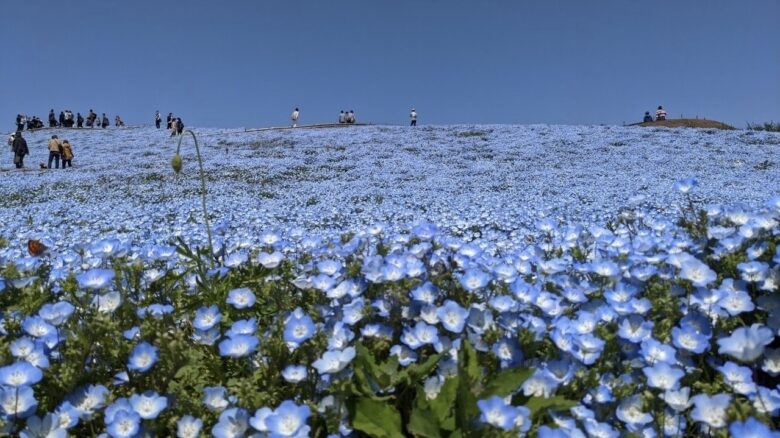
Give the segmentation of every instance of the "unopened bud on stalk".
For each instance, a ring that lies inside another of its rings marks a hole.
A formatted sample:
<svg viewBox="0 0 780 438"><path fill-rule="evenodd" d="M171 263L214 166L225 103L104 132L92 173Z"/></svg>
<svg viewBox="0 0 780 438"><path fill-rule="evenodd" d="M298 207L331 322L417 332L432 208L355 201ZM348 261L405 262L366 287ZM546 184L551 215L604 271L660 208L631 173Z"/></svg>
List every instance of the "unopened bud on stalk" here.
<svg viewBox="0 0 780 438"><path fill-rule="evenodd" d="M171 161L171 165L173 169L177 175L181 171L183 163L182 162L182 158L179 154L175 154L172 159Z"/></svg>

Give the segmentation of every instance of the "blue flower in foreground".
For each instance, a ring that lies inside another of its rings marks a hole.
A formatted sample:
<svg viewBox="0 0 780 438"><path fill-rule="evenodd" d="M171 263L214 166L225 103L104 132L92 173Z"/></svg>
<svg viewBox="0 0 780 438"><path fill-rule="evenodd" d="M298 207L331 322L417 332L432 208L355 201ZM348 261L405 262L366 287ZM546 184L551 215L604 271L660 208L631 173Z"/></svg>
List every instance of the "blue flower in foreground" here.
<svg viewBox="0 0 780 438"><path fill-rule="evenodd" d="M755 392L757 388L753 380L753 372L750 368L740 366L733 362L729 361L722 366L716 368L721 374L725 383L729 385L734 392L745 395L749 395Z"/></svg>
<svg viewBox="0 0 780 438"><path fill-rule="evenodd" d="M22 329L31 336L38 338L55 335L57 330L54 326L45 321L41 316L29 316L24 319L22 323Z"/></svg>
<svg viewBox="0 0 780 438"><path fill-rule="evenodd" d="M537 431L537 438L572 438L571 434L567 430L560 428L556 428L554 429L544 425L539 427Z"/></svg>
<svg viewBox="0 0 780 438"><path fill-rule="evenodd" d="M203 426L203 421L190 415L185 415L177 421L177 438L195 438L199 437Z"/></svg>
<svg viewBox="0 0 780 438"><path fill-rule="evenodd" d="M642 402L639 395L634 395L621 402L616 411L616 415L620 421L626 424L627 429L632 432L640 431L646 424L650 423L653 419L652 415L643 412Z"/></svg>
<svg viewBox="0 0 780 438"><path fill-rule="evenodd" d="M488 399L477 401L477 405L481 412L480 421L487 424L506 430L512 430L515 426L515 420L519 413L515 407L507 404L501 397L495 396Z"/></svg>
<svg viewBox="0 0 780 438"><path fill-rule="evenodd" d="M298 306L288 317L286 323L283 337L287 345L292 349L296 349L304 342L313 336L315 332L315 327L312 318L308 315Z"/></svg>
<svg viewBox="0 0 780 438"><path fill-rule="evenodd" d="M691 411L690 415L693 420L704 423L714 428L720 428L726 426L727 416L726 411L730 404L731 396L727 394L718 394L711 397L704 394L700 394L691 398L695 408Z"/></svg>
<svg viewBox="0 0 780 438"><path fill-rule="evenodd" d="M670 345L664 344L651 337L642 341L639 353L648 364L652 365L658 362L664 362L670 364L670 365L676 363L676 350L672 347Z"/></svg>
<svg viewBox="0 0 780 438"><path fill-rule="evenodd" d="M25 361L20 361L4 367L0 368L0 384L7 386L16 388L17 387L33 385L37 383L42 379L43 375L42 371L36 367Z"/></svg>
<svg viewBox="0 0 780 438"><path fill-rule="evenodd" d="M148 391L141 394L136 394L130 397L129 401L134 411L138 413L143 419L155 419L167 406L167 399L165 396L161 396L153 391Z"/></svg>
<svg viewBox="0 0 780 438"><path fill-rule="evenodd" d="M480 269L473 268L469 269L460 276L459 281L463 288L471 292L484 288L491 281L491 276Z"/></svg>
<svg viewBox="0 0 780 438"><path fill-rule="evenodd" d="M682 328L676 327L672 328L672 334L673 344L679 348L693 353L700 354L709 348L709 337L696 331L691 325L686 325Z"/></svg>
<svg viewBox="0 0 780 438"><path fill-rule="evenodd" d="M442 306L437 311L437 315L443 327L447 330L454 333L461 333L466 322L469 312L468 310L462 307L455 302L447 299Z"/></svg>
<svg viewBox="0 0 780 438"><path fill-rule="evenodd" d="M32 387L28 386L23 386L19 387L8 387L0 388L0 410L7 416L13 416L17 418L25 418L33 414L38 404Z"/></svg>
<svg viewBox="0 0 780 438"><path fill-rule="evenodd" d="M128 361L128 366L129 370L142 373L147 371L157 362L158 356L158 348L146 342L142 342L134 347Z"/></svg>
<svg viewBox="0 0 780 438"><path fill-rule="evenodd" d="M230 291L226 302L232 306L237 309L243 309L252 307L256 303L256 298L252 291L248 288L238 288Z"/></svg>
<svg viewBox="0 0 780 438"><path fill-rule="evenodd" d="M222 320L222 316L217 305L213 305L209 307L202 307L197 310L193 322L193 327L199 330L209 330Z"/></svg>
<svg viewBox="0 0 780 438"><path fill-rule="evenodd" d="M70 303L66 301L58 301L57 303L51 304L45 304L38 310L38 315L48 323L57 326L63 323L72 315L76 308Z"/></svg>
<svg viewBox="0 0 780 438"><path fill-rule="evenodd" d="M754 324L750 327L741 327L735 330L729 337L718 339L719 350L719 354L725 354L744 362L751 362L757 359L763 354L765 346L770 344L773 340L775 336L772 330L760 324Z"/></svg>
<svg viewBox="0 0 780 438"><path fill-rule="evenodd" d="M105 399L109 391L104 385L91 385L81 388L71 396L70 403L80 412L81 416L87 419L95 412L100 409L105 405Z"/></svg>
<svg viewBox="0 0 780 438"><path fill-rule="evenodd" d="M260 432L269 432L268 426L265 421L269 416L273 414L273 410L267 407L262 407L256 411L255 415L249 420L250 425L256 430Z"/></svg>
<svg viewBox="0 0 780 438"><path fill-rule="evenodd" d="M417 360L417 356L415 352L409 348L404 345L395 345L389 350L390 356L396 356L400 365L405 367L409 365Z"/></svg>
<svg viewBox="0 0 780 438"><path fill-rule="evenodd" d="M76 278L81 288L94 290L108 287L114 278L115 274L113 270L105 269L90 269L90 270L76 275Z"/></svg>
<svg viewBox="0 0 780 438"><path fill-rule="evenodd" d="M67 429L71 428L77 425L79 421L80 417L80 412L68 401L64 401L59 405L55 411L56 416L57 415L59 423L63 427Z"/></svg>
<svg viewBox="0 0 780 438"><path fill-rule="evenodd" d="M249 415L246 410L238 408L232 408L226 410L220 414L219 420L216 425L212 428L212 435L216 438L234 438L243 437L249 426Z"/></svg>
<svg viewBox="0 0 780 438"><path fill-rule="evenodd" d="M67 438L67 431L60 423L57 414L52 413L48 413L42 418L34 415L28 418L26 422L26 428L18 435L22 438L37 438L41 437L46 438Z"/></svg>
<svg viewBox="0 0 780 438"><path fill-rule="evenodd" d="M738 421L733 422L729 427L729 431L733 437L746 438L780 438L780 432L773 430L767 425L757 420L753 417L749 417L744 422Z"/></svg>
<svg viewBox="0 0 780 438"><path fill-rule="evenodd" d="M704 263L695 258L691 257L683 262L680 269L680 278L690 281L695 287L705 287L717 279L717 274Z"/></svg>
<svg viewBox="0 0 780 438"><path fill-rule="evenodd" d="M226 388L220 386L218 387L203 387L204 394L203 403L209 410L218 412L226 408L229 404Z"/></svg>
<svg viewBox="0 0 780 438"><path fill-rule="evenodd" d="M224 357L239 358L244 357L250 354L254 353L260 341L253 335L236 335L224 340L219 345L219 354Z"/></svg>
<svg viewBox="0 0 780 438"><path fill-rule="evenodd" d="M265 419L265 423L271 433L271 437L294 437L299 436L304 437L308 436L308 429L306 422L310 414L310 408L306 405L299 406L290 400L286 400L269 416Z"/></svg>
<svg viewBox="0 0 780 438"><path fill-rule="evenodd" d="M225 334L225 336L230 337L237 335L254 335L257 329L257 318L249 318L251 319L241 320L235 321L229 330Z"/></svg>
<svg viewBox="0 0 780 438"><path fill-rule="evenodd" d="M224 266L231 268L241 267L240 266L247 262L248 258L248 254L245 252L237 252L229 255L225 258L224 262Z"/></svg>
<svg viewBox="0 0 780 438"><path fill-rule="evenodd" d="M664 362L659 362L652 366L643 368L643 372L647 378L647 385L650 387L664 390L669 390L677 388L680 380L685 374L685 372L677 367L673 367Z"/></svg>
<svg viewBox="0 0 780 438"><path fill-rule="evenodd" d="M257 256L257 262L264 267L269 269L276 268L284 260L284 256L280 252L276 251L272 253L260 252Z"/></svg>
<svg viewBox="0 0 780 438"><path fill-rule="evenodd" d="M327 374L336 373L344 369L352 360L355 356L356 351L354 347L348 347L342 351L336 350L330 350L325 352L320 359L316 360L312 365L320 374Z"/></svg>
<svg viewBox="0 0 780 438"><path fill-rule="evenodd" d="M136 436L140 428L140 424L141 418L139 414L133 411L120 410L122 411L117 412L112 422L107 427L107 432L114 438L128 438Z"/></svg>

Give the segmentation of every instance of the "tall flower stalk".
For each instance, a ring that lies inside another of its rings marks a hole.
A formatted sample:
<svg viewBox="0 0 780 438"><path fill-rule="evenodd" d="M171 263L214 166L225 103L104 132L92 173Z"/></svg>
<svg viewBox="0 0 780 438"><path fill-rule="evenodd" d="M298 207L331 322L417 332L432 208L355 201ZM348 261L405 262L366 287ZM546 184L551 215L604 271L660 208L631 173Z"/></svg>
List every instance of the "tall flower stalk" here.
<svg viewBox="0 0 780 438"><path fill-rule="evenodd" d="M180 153L181 145L186 133L189 133L192 137L194 141L199 166L201 187L201 197L204 219L208 240L210 255L213 255L213 244L206 203L206 196L207 192L205 178L205 173L203 167L201 155L199 149L199 145L195 134L192 130L186 129L179 137L176 153L172 159L171 164L174 171L179 174L182 168L183 162Z"/></svg>

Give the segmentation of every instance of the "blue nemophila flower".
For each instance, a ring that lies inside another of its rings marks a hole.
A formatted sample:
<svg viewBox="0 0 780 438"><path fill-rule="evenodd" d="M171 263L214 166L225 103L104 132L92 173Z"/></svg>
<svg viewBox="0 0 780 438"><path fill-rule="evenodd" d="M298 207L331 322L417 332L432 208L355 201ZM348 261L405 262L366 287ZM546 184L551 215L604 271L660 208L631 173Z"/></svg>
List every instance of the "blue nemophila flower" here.
<svg viewBox="0 0 780 438"><path fill-rule="evenodd" d="M145 310L145 314L149 315L154 318L158 320L163 319L164 315L171 314L174 309L172 305L168 304L160 304L156 303L148 306Z"/></svg>
<svg viewBox="0 0 780 438"><path fill-rule="evenodd" d="M780 438L780 432L774 430L767 425L757 420L753 417L749 417L744 421L734 421L729 427L729 431L733 437L746 438Z"/></svg>
<svg viewBox="0 0 780 438"><path fill-rule="evenodd" d="M717 274L704 263L695 258L691 257L682 262L680 269L680 278L690 281L695 287L705 287L717 279Z"/></svg>
<svg viewBox="0 0 780 438"><path fill-rule="evenodd" d="M99 312L104 313L113 313L119 306L122 302L122 298L119 292L114 291L112 292L108 292L104 294L96 294L91 302L92 306L96 308Z"/></svg>
<svg viewBox="0 0 780 438"><path fill-rule="evenodd" d="M38 338L49 336L55 334L57 329L52 325L47 322L40 316L27 316L22 323L22 329L31 336Z"/></svg>
<svg viewBox="0 0 780 438"><path fill-rule="evenodd" d="M616 409L616 417L625 424L627 429L632 432L637 432L653 420L652 415L643 411L643 404L640 395L634 395L622 401Z"/></svg>
<svg viewBox="0 0 780 438"><path fill-rule="evenodd" d="M27 418L25 429L21 431L19 436L22 438L67 438L67 430L60 424L59 419L56 413L48 413L42 418L35 415Z"/></svg>
<svg viewBox="0 0 780 438"><path fill-rule="evenodd" d="M9 349L12 355L17 358L23 359L30 354L36 349L36 343L29 337L25 336L25 337L18 338L11 342Z"/></svg>
<svg viewBox="0 0 780 438"><path fill-rule="evenodd" d="M746 291L738 290L739 291L725 292L724 295L717 303L719 307L727 311L732 317L746 312L754 311L755 307L750 295Z"/></svg>
<svg viewBox="0 0 780 438"><path fill-rule="evenodd" d="M95 412L101 409L105 406L105 399L109 391L104 385L90 385L79 389L70 397L70 403L78 410L82 417L89 418Z"/></svg>
<svg viewBox="0 0 780 438"><path fill-rule="evenodd" d="M652 365L658 362L664 362L671 365L676 363L676 351L672 346L662 343L651 337L648 337L641 342L641 346L639 352L642 357L648 364Z"/></svg>
<svg viewBox="0 0 780 438"><path fill-rule="evenodd" d="M500 360L500 364L502 368L517 366L522 361L523 357L522 351L520 350L520 346L516 339L508 337L503 337L492 346L491 350L496 356Z"/></svg>
<svg viewBox="0 0 780 438"><path fill-rule="evenodd" d="M663 399L670 408L677 412L681 412L686 410L690 407L691 403L689 396L690 396L690 388L686 387L676 390L667 390L661 395L661 399Z"/></svg>
<svg viewBox="0 0 780 438"><path fill-rule="evenodd" d="M220 414L218 422L212 427L212 436L216 438L236 438L244 436L249 427L249 415L246 410L239 408L231 408L224 411Z"/></svg>
<svg viewBox="0 0 780 438"><path fill-rule="evenodd" d="M142 394L134 394L129 398L129 402L135 412L136 412L144 419L155 419L167 406L167 398L153 391L147 391Z"/></svg>
<svg viewBox="0 0 780 438"><path fill-rule="evenodd" d="M259 264L266 268L271 269L278 267L284 259L284 257L282 253L278 251L274 251L273 253L261 252L257 255L256 259Z"/></svg>
<svg viewBox="0 0 780 438"><path fill-rule="evenodd" d="M594 419L590 418L586 418L583 422L586 431L589 437L610 438L620 438L620 433L616 429L607 423L603 423L599 422Z"/></svg>
<svg viewBox="0 0 780 438"><path fill-rule="evenodd" d="M680 379L685 375L684 371L676 367L671 366L664 362L659 362L652 366L641 369L647 378L647 385L652 388L660 389L665 391L674 389L678 387Z"/></svg>
<svg viewBox="0 0 780 438"><path fill-rule="evenodd" d="M304 380L307 376L307 369L305 365L289 365L283 369L281 373L283 378L290 383L298 383Z"/></svg>
<svg viewBox="0 0 780 438"><path fill-rule="evenodd" d="M227 392L225 387L220 386L218 387L203 387L204 394L203 403L209 410L218 412L223 410L229 405L229 401L227 398Z"/></svg>
<svg viewBox="0 0 780 438"><path fill-rule="evenodd" d="M288 347L293 350L299 347L304 342L314 336L315 332L315 327L312 318L308 315L299 306L289 315L285 323L285 328L283 338Z"/></svg>
<svg viewBox="0 0 780 438"><path fill-rule="evenodd" d="M131 410L121 410L115 414L111 423L107 425L107 432L114 438L130 438L135 436L139 431L141 418L139 414Z"/></svg>
<svg viewBox="0 0 780 438"><path fill-rule="evenodd" d="M262 407L256 411L254 416L250 418L249 422L252 427L257 431L266 433L270 431L265 421L268 417L274 413L273 410L267 407Z"/></svg>
<svg viewBox="0 0 780 438"><path fill-rule="evenodd" d="M640 315L630 315L623 319L619 325L618 334L619 337L633 343L638 343L646 339L652 335L652 330L654 325L652 321L645 321Z"/></svg>
<svg viewBox="0 0 780 438"><path fill-rule="evenodd" d="M753 407L757 412L775 417L780 413L780 392L776 389L770 389L759 385L756 393L752 395L753 399L752 401Z"/></svg>
<svg viewBox="0 0 780 438"><path fill-rule="evenodd" d="M679 180L674 183L673 189L683 194L689 193L692 189L698 185L698 181L693 177L689 177L684 179Z"/></svg>
<svg viewBox="0 0 780 438"><path fill-rule="evenodd" d="M248 255L245 251L240 251L231 254L226 257L223 263L225 267L231 268L235 268L239 267L244 264L248 261Z"/></svg>
<svg viewBox="0 0 780 438"><path fill-rule="evenodd" d="M501 397L494 396L488 399L477 401L477 405L481 412L480 421L489 425L506 430L511 430L515 428L515 418L519 415L519 411L514 406L507 404Z"/></svg>
<svg viewBox="0 0 780 438"><path fill-rule="evenodd" d="M55 413L57 416L60 425L64 428L69 429L77 425L79 421L81 414L69 401L64 401L56 408Z"/></svg>
<svg viewBox="0 0 780 438"><path fill-rule="evenodd" d="M309 429L306 423L310 414L310 408L306 405L300 406L289 400L285 400L269 417L265 418L265 422L272 437L307 437Z"/></svg>
<svg viewBox="0 0 780 438"><path fill-rule="evenodd" d="M193 327L199 330L209 330L221 321L222 316L217 305L213 305L208 307L202 307L197 310L193 322Z"/></svg>
<svg viewBox="0 0 780 438"><path fill-rule="evenodd" d="M190 415L186 415L177 420L177 438L197 438L200 436L203 425L203 421Z"/></svg>
<svg viewBox="0 0 780 438"><path fill-rule="evenodd" d="M601 355L606 343L601 339L592 334L585 334L574 337L574 350L571 354L585 365L592 365Z"/></svg>
<svg viewBox="0 0 780 438"><path fill-rule="evenodd" d="M429 304L433 304L439 295L439 291L434 284L430 282L426 282L414 288L410 293L411 298L416 301L420 303Z"/></svg>
<svg viewBox="0 0 780 438"><path fill-rule="evenodd" d="M123 332L123 337L128 340L132 340L138 338L140 334L140 328L139 326L135 326Z"/></svg>
<svg viewBox="0 0 780 438"><path fill-rule="evenodd" d="M340 350L349 346L349 342L354 338L354 333L341 321L337 321L328 333L328 349L333 350Z"/></svg>
<svg viewBox="0 0 780 438"><path fill-rule="evenodd" d="M142 373L147 371L157 362L158 354L158 348L146 342L143 342L135 346L128 360L128 370L135 371Z"/></svg>
<svg viewBox="0 0 780 438"><path fill-rule="evenodd" d="M38 404L32 387L28 386L20 386L18 387L0 387L0 410L6 417L25 418L33 414Z"/></svg>
<svg viewBox="0 0 780 438"><path fill-rule="evenodd" d="M23 386L28 386L36 384L42 379L43 375L42 371L36 367L25 361L20 361L4 367L0 368L0 384L11 387L16 388Z"/></svg>
<svg viewBox="0 0 780 438"><path fill-rule="evenodd" d="M73 313L75 308L72 304L66 301L59 301L56 303L51 304L51 303L45 304L38 310L38 315L51 325L58 326L65 322Z"/></svg>
<svg viewBox="0 0 780 438"><path fill-rule="evenodd" d="M700 354L709 348L709 338L710 337L698 332L692 325L686 325L683 327L674 327L672 330L672 334L673 344L677 347L693 353Z"/></svg>
<svg viewBox="0 0 780 438"><path fill-rule="evenodd" d="M461 333L466 322L466 320L469 315L469 311L460 306L455 302L447 299L442 306L438 309L437 314L442 326L447 330L454 333Z"/></svg>
<svg viewBox="0 0 780 438"><path fill-rule="evenodd" d="M347 304L342 307L342 311L343 315L341 321L349 325L353 325L363 319L364 315L365 301L362 297L354 298L349 304Z"/></svg>
<svg viewBox="0 0 780 438"><path fill-rule="evenodd" d="M229 330L225 334L226 337L231 337L237 335L254 335L257 330L257 318L251 318L244 320L239 320L235 321Z"/></svg>
<svg viewBox="0 0 780 438"><path fill-rule="evenodd" d="M725 354L744 362L751 362L757 359L763 354L765 346L770 344L773 340L775 336L772 330L760 324L754 324L750 327L741 327L737 329L728 337L718 339L719 350L719 354Z"/></svg>
<svg viewBox="0 0 780 438"><path fill-rule="evenodd" d="M237 288L239 289L234 289L229 292L226 302L232 306L237 309L244 309L252 307L256 301L256 297L249 288Z"/></svg>
<svg viewBox="0 0 780 438"><path fill-rule="evenodd" d="M352 360L355 356L356 351L354 347L348 347L343 350L330 350L325 352L321 357L311 364L321 374L330 374L339 372L345 368Z"/></svg>
<svg viewBox="0 0 780 438"><path fill-rule="evenodd" d="M727 410L730 404L731 396L727 394L716 394L711 397L704 394L700 394L690 398L695 408L691 411L690 415L693 420L704 423L713 428L720 428L726 426L727 416Z"/></svg>
<svg viewBox="0 0 780 438"><path fill-rule="evenodd" d="M341 271L343 266L340 261L334 260L324 260L317 263L317 270L321 273L330 276L337 276Z"/></svg>
<svg viewBox="0 0 780 438"><path fill-rule="evenodd" d="M254 335L236 335L220 342L219 347L219 354L224 357L241 358L249 355L255 352L260 341Z"/></svg>
<svg viewBox="0 0 780 438"><path fill-rule="evenodd" d="M220 334L219 327L215 326L208 330L198 330L196 329L193 333L192 339L198 344L205 345L213 345L220 338Z"/></svg>
<svg viewBox="0 0 780 438"><path fill-rule="evenodd" d="M76 278L81 288L88 289L93 289L93 290L105 288L109 286L115 275L114 271L109 269L98 269L96 268L76 275Z"/></svg>
<svg viewBox="0 0 780 438"><path fill-rule="evenodd" d="M311 286L315 289L319 290L323 292L328 292L336 283L334 278L330 276L323 274L319 274L311 278Z"/></svg>
<svg viewBox="0 0 780 438"><path fill-rule="evenodd" d="M750 368L737 365L736 363L729 361L717 368L723 377L724 382L731 387L734 392L744 395L749 395L755 392L758 389L753 381L753 372Z"/></svg>
<svg viewBox="0 0 780 438"><path fill-rule="evenodd" d="M462 287L468 291L473 292L487 286L491 279L490 275L481 270L476 268L472 268L463 273L459 278L459 281Z"/></svg>

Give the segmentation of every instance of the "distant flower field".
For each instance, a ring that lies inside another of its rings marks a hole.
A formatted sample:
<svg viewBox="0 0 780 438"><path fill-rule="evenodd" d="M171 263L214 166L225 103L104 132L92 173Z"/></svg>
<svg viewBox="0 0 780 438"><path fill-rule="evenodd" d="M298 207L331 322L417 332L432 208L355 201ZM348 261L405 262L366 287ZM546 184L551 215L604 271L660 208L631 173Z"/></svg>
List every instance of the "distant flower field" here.
<svg viewBox="0 0 780 438"><path fill-rule="evenodd" d="M197 165L186 138L179 176L169 168L176 144L149 128L59 135L74 143L74 169L3 173L0 244L0 433L25 436L323 437L327 436L424 437L521 436L776 436L780 411L780 250L780 174L776 165L780 136L770 133L592 127L545 127L461 126L412 130L386 127L260 135L204 130L208 214L213 226L213 249L203 223ZM30 238L49 248L37 257L27 253ZM33 156L46 134L28 136Z"/></svg>

